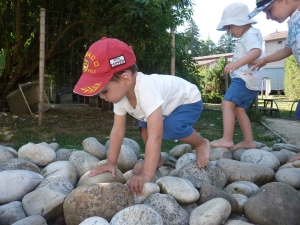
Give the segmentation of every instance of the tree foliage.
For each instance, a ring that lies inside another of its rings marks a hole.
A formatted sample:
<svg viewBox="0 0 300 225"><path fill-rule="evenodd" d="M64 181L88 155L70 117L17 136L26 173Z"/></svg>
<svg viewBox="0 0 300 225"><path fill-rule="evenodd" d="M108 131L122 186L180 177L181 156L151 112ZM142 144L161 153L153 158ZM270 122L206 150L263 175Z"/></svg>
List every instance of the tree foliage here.
<svg viewBox="0 0 300 225"><path fill-rule="evenodd" d="M218 61L216 66L210 69L210 68L203 67L200 69L200 73L202 78L201 81L202 81L201 86L202 95L205 101L205 102L220 103L222 99L222 97L225 93L225 85L224 68L226 64L226 61L224 57L221 57Z"/></svg>
<svg viewBox="0 0 300 225"><path fill-rule="evenodd" d="M200 35L198 27L193 20L190 20L187 28L184 32L184 35L187 40L188 44L187 45L187 51L190 51L190 53L192 57L196 57L200 56L201 52L200 53L201 46L199 40Z"/></svg>
<svg viewBox="0 0 300 225"><path fill-rule="evenodd" d="M215 50L216 54L230 53L234 51L234 47L238 39L230 36L226 34L223 34L220 38L218 42L217 46Z"/></svg>
<svg viewBox="0 0 300 225"><path fill-rule="evenodd" d="M200 42L200 56L204 56L211 55L215 54L215 50L217 46L216 45L211 39L206 39L208 40L202 40L198 41Z"/></svg>
<svg viewBox="0 0 300 225"><path fill-rule="evenodd" d="M297 60L296 59L293 54L286 59L284 67L285 72L284 83L285 94L288 98L292 100L296 100L300 99L300 71Z"/></svg>
<svg viewBox="0 0 300 225"><path fill-rule="evenodd" d="M46 73L51 74L56 82L63 82L67 79L76 80L81 71L82 60L89 45L102 37L112 37L120 39L132 46L137 56L137 63L140 70L146 73L170 73L170 35L167 29L181 25L192 16L192 0L93 0L89 1L83 0L59 0L5 0L0 2L1 17L0 22L1 36L0 49L5 60L5 68L0 75L0 94L2 101L6 94L13 90L17 85L30 79L37 79L39 62L39 16L41 7L46 9L46 20L49 25L46 29ZM180 63L188 56L180 53L177 61L182 69L186 71ZM62 59L66 59L64 63L64 71L59 71L58 66L62 64ZM184 50L187 46L177 46L176 47ZM185 73L178 70L179 75Z"/></svg>

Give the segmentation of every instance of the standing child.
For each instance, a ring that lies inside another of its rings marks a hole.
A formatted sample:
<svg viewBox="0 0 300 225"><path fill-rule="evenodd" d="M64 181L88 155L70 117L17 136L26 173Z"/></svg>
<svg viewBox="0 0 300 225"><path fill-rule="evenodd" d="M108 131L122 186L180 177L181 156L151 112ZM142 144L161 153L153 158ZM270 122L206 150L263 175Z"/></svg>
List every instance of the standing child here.
<svg viewBox="0 0 300 225"><path fill-rule="evenodd" d="M247 64L260 57L262 52L262 44L263 40L260 31L257 29L253 28L251 24L255 24L257 21L248 18L249 11L247 5L240 3L233 3L226 7L223 12L221 21L216 29L221 31L226 30L228 35L229 34L236 38L239 38L235 46L233 58L232 62L225 66L224 70L225 74L231 73L229 74L232 79L231 84L226 93L222 102L223 130L223 138L211 142L211 147L221 147L230 148L234 147L235 150L242 148L247 149L255 148L256 146L253 138L251 124L246 112L246 110L258 94L259 90L260 76L258 71L253 71L249 69ZM236 145L234 145L233 138L235 122L235 118L237 119L243 134L244 140Z"/></svg>
<svg viewBox="0 0 300 225"><path fill-rule="evenodd" d="M285 47L277 52L260 59L253 62L249 63L249 67L253 66L253 70L258 70L264 66L268 63L281 60L288 57L293 54L294 54L299 66L300 64L300 12L298 9L300 6L300 0L262 0L257 2L257 8L253 12L249 14L249 18L252 18L260 12L262 11L266 13L266 18L271 19L280 23L284 22L289 16L290 18L288 22L288 35L286 41ZM300 160L300 152L293 157L288 162L292 162L296 160ZM300 109L299 102L296 111Z"/></svg>
<svg viewBox="0 0 300 225"><path fill-rule="evenodd" d="M92 44L85 56L83 64L83 74L74 88L74 92L86 96L92 96L98 94L104 100L114 103L114 123L110 135L110 143L107 163L97 166L90 171L90 177L107 171L112 172L112 176L116 176L116 166L118 159L122 142L125 134L126 122L126 114L128 113L139 121L139 128L143 139L145 143L145 160L134 167L135 174L127 181L127 185L132 193L141 194L144 183L151 181L156 169L163 164L160 151L161 147L162 139L178 140L192 145L196 149L197 165L200 169L208 164L210 147L209 141L198 134L193 128L194 123L198 120L203 109L201 95L197 87L181 78L169 75L146 75L137 71L136 58L132 48L120 40L109 38L103 38Z"/></svg>

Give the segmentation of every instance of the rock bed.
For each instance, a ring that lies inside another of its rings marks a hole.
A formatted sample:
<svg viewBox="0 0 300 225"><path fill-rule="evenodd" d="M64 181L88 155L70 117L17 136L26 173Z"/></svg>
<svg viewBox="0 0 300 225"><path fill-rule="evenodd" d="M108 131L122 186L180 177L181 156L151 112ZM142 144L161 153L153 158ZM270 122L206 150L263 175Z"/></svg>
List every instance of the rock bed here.
<svg viewBox="0 0 300 225"><path fill-rule="evenodd" d="M29 143L16 150L10 147L0 145L0 224L29 225L53 224L58 225L127 225L137 224L150 225L189 225L212 225L216 224L237 225L255 224L264 225L300 225L300 161L286 163L290 158L300 151L298 147L290 144L278 143L270 148L261 143L256 142L257 148L249 150L242 149L235 151L223 148L212 148L208 165L202 169L197 168L195 152L190 145L180 144L172 149L167 153L161 153L165 163L161 168L157 169L151 183L145 183L142 195L132 197L125 183L133 174L132 170L135 164L144 157L140 153L140 146L132 139L124 138L119 159L117 165L117 174L114 178L108 172L92 177L88 176L90 170L96 165L105 163L109 141L104 145L99 143L97 139L90 137L83 141L83 150L67 149L60 148L58 143Z"/></svg>

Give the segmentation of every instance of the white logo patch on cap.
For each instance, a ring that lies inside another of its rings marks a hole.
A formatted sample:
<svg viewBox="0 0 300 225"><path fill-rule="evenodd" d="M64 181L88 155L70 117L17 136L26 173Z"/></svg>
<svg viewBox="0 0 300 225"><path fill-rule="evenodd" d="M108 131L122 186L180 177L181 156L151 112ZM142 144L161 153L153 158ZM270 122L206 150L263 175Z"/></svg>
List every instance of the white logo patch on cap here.
<svg viewBox="0 0 300 225"><path fill-rule="evenodd" d="M126 63L125 59L123 55L120 56L112 59L110 59L110 64L112 68L125 64L126 64Z"/></svg>

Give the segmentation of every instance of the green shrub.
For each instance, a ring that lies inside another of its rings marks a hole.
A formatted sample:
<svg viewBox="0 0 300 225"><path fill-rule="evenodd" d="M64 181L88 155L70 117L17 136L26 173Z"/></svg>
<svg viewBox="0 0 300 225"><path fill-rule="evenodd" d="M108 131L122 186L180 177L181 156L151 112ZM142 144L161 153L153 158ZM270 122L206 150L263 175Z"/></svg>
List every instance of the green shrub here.
<svg viewBox="0 0 300 225"><path fill-rule="evenodd" d="M219 93L212 91L214 92L206 93L202 94L202 96L203 102L208 103L221 103L223 98L223 97L224 96Z"/></svg>
<svg viewBox="0 0 300 225"><path fill-rule="evenodd" d="M284 83L285 93L288 99L295 100L300 99L300 71L297 60L295 58L292 54L291 56L286 59L284 67L285 71Z"/></svg>

